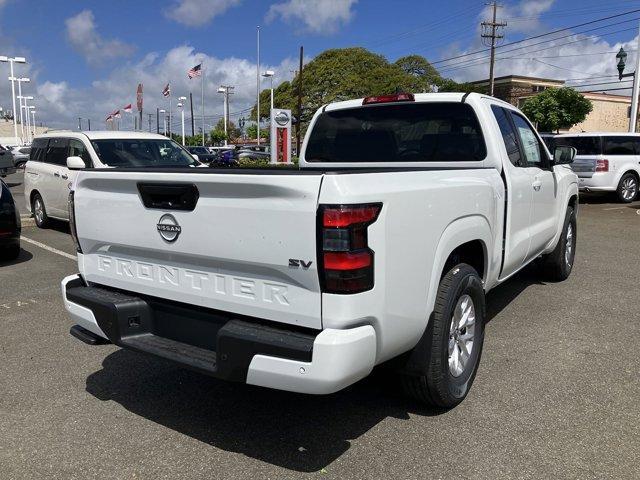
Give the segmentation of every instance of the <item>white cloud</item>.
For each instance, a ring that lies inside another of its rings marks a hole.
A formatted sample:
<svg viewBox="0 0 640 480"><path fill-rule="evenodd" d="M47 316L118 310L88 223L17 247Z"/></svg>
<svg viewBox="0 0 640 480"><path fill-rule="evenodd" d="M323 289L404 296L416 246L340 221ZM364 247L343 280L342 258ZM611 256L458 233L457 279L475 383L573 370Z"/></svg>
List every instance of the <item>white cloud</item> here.
<svg viewBox="0 0 640 480"><path fill-rule="evenodd" d="M78 14L65 20L67 38L74 49L84 56L87 62L92 65L99 65L105 61L111 60L120 57L130 56L135 48L117 39L105 39L98 33L94 16L91 10L84 10Z"/></svg>
<svg viewBox="0 0 640 480"><path fill-rule="evenodd" d="M163 56L150 52L138 62L124 65L113 70L105 77L94 81L87 87L75 88L65 82L56 83L49 81L31 86L37 88L37 100L38 120L53 128L74 128L78 117L91 118L92 129L105 129L105 116L129 103L135 104L135 93L138 82L144 83L144 107L143 124L146 130L149 124L148 114L152 114L152 131L156 128L155 118L156 108L168 108L168 100L160 95L163 88L170 80L173 100L173 130L179 131L179 113L176 106L178 96L188 96L191 91L193 95L196 134L201 126L201 78L189 80L187 76L188 69L203 61L205 84L205 110L206 130L210 129L222 115L222 96L216 92L221 84L235 86L234 94L230 99L231 118L235 123L240 116L249 117L249 110L255 102L256 86L256 65L248 60L233 57L219 58L195 51L193 47L184 45L172 49ZM290 71L298 66L295 58L286 58L277 65L262 65L261 69L270 69L276 72L274 86L292 77ZM190 133L188 99L185 111L188 133ZM130 129L131 119L126 118L123 122ZM267 89L268 81L263 81L262 87Z"/></svg>
<svg viewBox="0 0 640 480"><path fill-rule="evenodd" d="M178 0L173 5L164 11L166 17L179 23L189 26L202 26L208 23L215 17L223 14L230 8L234 7L240 4L242 0Z"/></svg>
<svg viewBox="0 0 640 480"><path fill-rule="evenodd" d="M274 4L270 7L266 17L267 22L270 22L277 18L281 18L284 22L295 24L301 22L304 26L296 30L320 34L329 34L334 33L341 27L349 23L354 15L352 8L358 0L288 0L283 2Z"/></svg>

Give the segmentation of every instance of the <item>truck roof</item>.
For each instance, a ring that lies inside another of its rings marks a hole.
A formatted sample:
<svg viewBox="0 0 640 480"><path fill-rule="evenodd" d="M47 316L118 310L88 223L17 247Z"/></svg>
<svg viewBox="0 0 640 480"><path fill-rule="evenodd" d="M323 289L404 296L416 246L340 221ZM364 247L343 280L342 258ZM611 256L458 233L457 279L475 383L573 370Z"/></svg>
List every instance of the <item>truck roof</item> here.
<svg viewBox="0 0 640 480"><path fill-rule="evenodd" d="M414 93L415 103L438 102L460 102L466 94L461 92L448 92L444 93ZM324 107L324 111L330 111L353 108L360 107L362 106L364 98L360 98L345 101L335 102L328 104ZM470 93L468 96L472 95L477 96L483 96L476 93Z"/></svg>
<svg viewBox="0 0 640 480"><path fill-rule="evenodd" d="M577 132L575 133L568 133L558 134L554 135L555 138L572 137L582 137L605 136L640 136L640 133L622 132Z"/></svg>

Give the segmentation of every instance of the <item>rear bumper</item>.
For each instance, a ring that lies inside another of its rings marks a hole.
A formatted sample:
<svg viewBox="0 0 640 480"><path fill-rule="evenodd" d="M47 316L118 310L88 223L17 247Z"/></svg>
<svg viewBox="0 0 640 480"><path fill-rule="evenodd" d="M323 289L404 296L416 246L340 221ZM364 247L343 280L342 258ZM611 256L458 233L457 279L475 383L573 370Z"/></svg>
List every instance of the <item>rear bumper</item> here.
<svg viewBox="0 0 640 480"><path fill-rule="evenodd" d="M374 328L368 325L346 330L326 329L322 331L285 329L256 319L238 318L225 313L134 294L122 293L109 288L85 286L78 274L62 280L62 291L65 307L76 323L85 329L122 347L159 356L218 378L278 389L311 394L326 394L335 392L357 381L370 373L374 365L376 354L376 337Z"/></svg>
<svg viewBox="0 0 640 480"><path fill-rule="evenodd" d="M585 191L614 191L617 187L615 172L597 172L588 177L579 177L579 181L578 185L580 190Z"/></svg>

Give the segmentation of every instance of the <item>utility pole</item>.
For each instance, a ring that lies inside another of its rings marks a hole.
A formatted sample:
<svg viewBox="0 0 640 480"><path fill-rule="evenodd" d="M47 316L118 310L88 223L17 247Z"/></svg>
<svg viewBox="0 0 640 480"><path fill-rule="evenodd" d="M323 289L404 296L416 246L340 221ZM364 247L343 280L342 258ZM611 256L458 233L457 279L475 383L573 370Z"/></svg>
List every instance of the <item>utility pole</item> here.
<svg viewBox="0 0 640 480"><path fill-rule="evenodd" d="M91 123L90 119L91 118L87 119L88 123L88 130L91 131Z"/></svg>
<svg viewBox="0 0 640 480"><path fill-rule="evenodd" d="M153 115L154 114L150 113L148 115L148 129L151 134L152 131L152 119Z"/></svg>
<svg viewBox="0 0 640 480"><path fill-rule="evenodd" d="M156 115L157 133L158 134L160 133L159 122L159 107L157 107Z"/></svg>
<svg viewBox="0 0 640 480"><path fill-rule="evenodd" d="M489 95L494 96L494 75L495 51L497 40L503 39L504 35L500 33L500 29L506 26L507 22L497 22L496 19L497 9L499 6L495 0L491 4L485 4L492 7L492 21L485 21L481 23L482 28L482 32L481 36L485 45L490 46L491 50L490 55L490 76L489 80L490 88Z"/></svg>
<svg viewBox="0 0 640 480"><path fill-rule="evenodd" d="M190 101L191 119L191 123L192 137L195 136L194 116L193 111L193 101L192 94L191 92L189 93L190 97Z"/></svg>
<svg viewBox="0 0 640 480"><path fill-rule="evenodd" d="M82 126L81 119L82 121L81 117L78 117L78 130L81 131L82 131Z"/></svg>

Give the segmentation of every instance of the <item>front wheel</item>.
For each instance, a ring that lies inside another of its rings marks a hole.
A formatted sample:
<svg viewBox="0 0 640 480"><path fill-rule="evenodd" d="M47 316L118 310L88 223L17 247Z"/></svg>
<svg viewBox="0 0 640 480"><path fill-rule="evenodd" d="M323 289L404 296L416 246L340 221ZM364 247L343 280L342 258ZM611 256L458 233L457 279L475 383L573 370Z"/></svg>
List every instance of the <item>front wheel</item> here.
<svg viewBox="0 0 640 480"><path fill-rule="evenodd" d="M619 201L625 203L629 203L633 201L636 197L638 193L638 180L634 174L630 173L626 173L621 178L616 191Z"/></svg>
<svg viewBox="0 0 640 480"><path fill-rule="evenodd" d="M484 338L485 310L485 296L481 279L475 269L467 264L461 263L450 269L443 277L438 288L435 308L421 342L412 353L412 362L418 370L403 375L402 380L405 392L420 401L435 407L452 408L464 400L472 385L480 360Z"/></svg>
<svg viewBox="0 0 640 480"><path fill-rule="evenodd" d="M574 264L577 240L577 225L575 211L573 207L569 206L566 212L561 236L554 250L548 254L544 255L541 260L541 264L544 276L549 279L555 281L565 281L570 275Z"/></svg>

